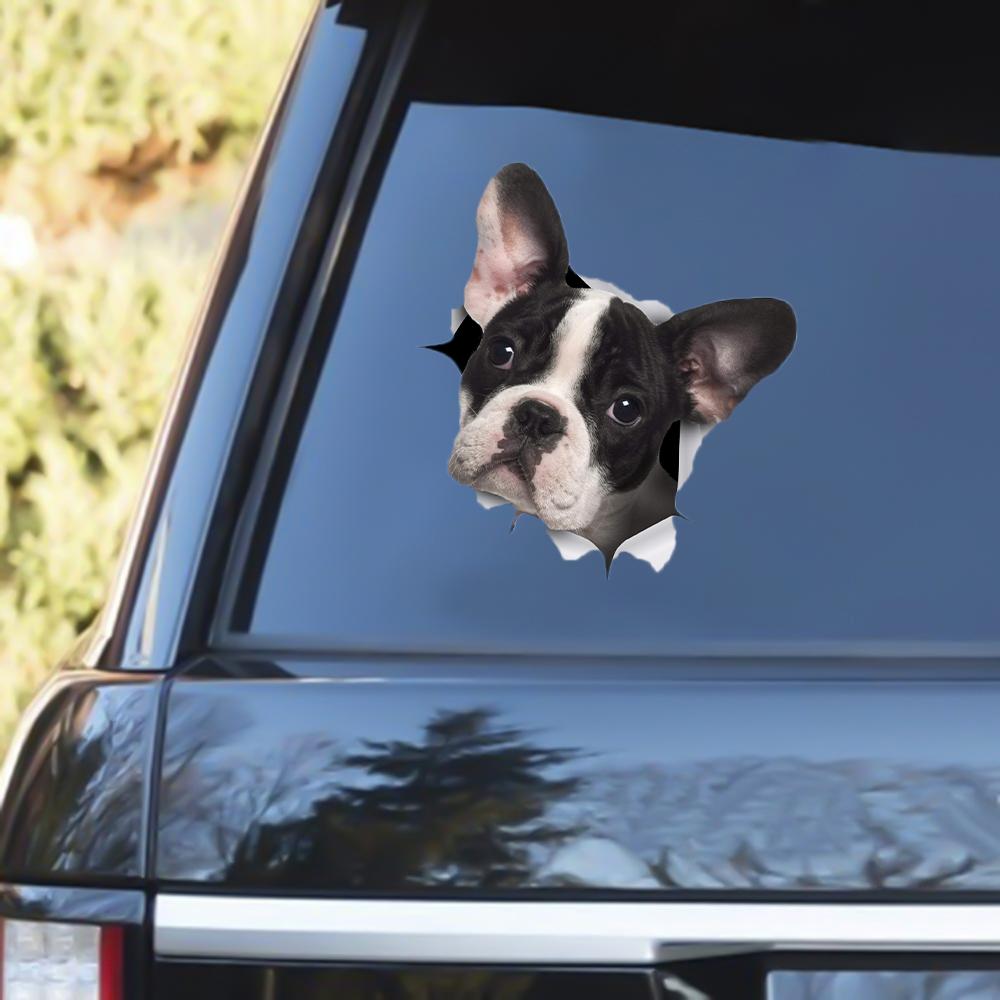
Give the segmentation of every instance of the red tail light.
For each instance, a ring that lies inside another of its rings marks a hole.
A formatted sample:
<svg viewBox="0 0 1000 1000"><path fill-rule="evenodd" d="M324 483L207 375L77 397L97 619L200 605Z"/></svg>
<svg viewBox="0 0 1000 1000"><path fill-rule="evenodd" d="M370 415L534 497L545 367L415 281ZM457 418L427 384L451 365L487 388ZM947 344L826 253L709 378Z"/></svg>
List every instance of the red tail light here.
<svg viewBox="0 0 1000 1000"><path fill-rule="evenodd" d="M123 1000L124 932L121 926L105 926L101 928L100 943L99 986L99 1000Z"/></svg>

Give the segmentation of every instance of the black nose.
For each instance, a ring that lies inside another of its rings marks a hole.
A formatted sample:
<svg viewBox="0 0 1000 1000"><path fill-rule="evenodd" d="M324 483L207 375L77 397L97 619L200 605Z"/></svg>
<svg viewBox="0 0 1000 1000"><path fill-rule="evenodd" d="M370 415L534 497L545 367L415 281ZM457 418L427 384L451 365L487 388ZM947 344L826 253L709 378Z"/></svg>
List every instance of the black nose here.
<svg viewBox="0 0 1000 1000"><path fill-rule="evenodd" d="M563 429L563 420L555 408L537 399L528 398L520 401L513 409L513 417L521 432L527 437L540 439L561 433Z"/></svg>

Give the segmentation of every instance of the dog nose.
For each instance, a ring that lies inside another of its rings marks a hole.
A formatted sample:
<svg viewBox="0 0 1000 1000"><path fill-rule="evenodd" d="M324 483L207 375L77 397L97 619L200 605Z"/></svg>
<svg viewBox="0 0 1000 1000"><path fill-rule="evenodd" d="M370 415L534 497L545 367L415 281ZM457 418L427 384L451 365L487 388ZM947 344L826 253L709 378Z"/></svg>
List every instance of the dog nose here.
<svg viewBox="0 0 1000 1000"><path fill-rule="evenodd" d="M513 409L513 416L518 427L525 436L537 439L548 437L562 432L563 426L563 420L555 408L537 399L529 398L520 401Z"/></svg>

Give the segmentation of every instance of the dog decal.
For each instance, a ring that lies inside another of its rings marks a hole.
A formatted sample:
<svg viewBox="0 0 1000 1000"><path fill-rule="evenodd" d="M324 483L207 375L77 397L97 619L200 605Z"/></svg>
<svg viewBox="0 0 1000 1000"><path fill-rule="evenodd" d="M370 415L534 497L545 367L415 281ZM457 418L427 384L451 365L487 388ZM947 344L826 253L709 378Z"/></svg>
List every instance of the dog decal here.
<svg viewBox="0 0 1000 1000"><path fill-rule="evenodd" d="M516 513L538 516L565 558L575 559L597 548L609 569L616 554L627 552L660 570L674 552L675 493L690 473L695 452L709 429L729 416L752 388L787 359L797 335L795 317L789 304L774 298L735 299L711 303L676 314L658 300L640 301L610 283L578 276L570 267L567 240L557 208L540 177L528 165L517 163L503 167L485 188L476 213L478 244L461 311L453 315L453 339L433 348L451 357L461 370L459 429L447 467L454 480L475 489L485 507L509 501Z"/></svg>

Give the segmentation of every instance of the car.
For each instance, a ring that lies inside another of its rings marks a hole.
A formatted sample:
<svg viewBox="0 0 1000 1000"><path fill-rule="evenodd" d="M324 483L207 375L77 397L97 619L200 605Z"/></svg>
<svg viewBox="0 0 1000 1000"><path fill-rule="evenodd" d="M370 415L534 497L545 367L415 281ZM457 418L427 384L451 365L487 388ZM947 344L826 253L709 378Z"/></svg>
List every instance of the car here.
<svg viewBox="0 0 1000 1000"><path fill-rule="evenodd" d="M317 6L298 46L229 224L105 608L25 713L0 781L0 863L4 998L666 998L958 997L1000 995L1000 708L996 422L1000 131L994 109L998 69L977 10L838 0L579 5L348 1ZM524 162L546 181L568 231L572 273L681 309L720 299L767 296L791 303L799 326L794 353L704 444L678 503L676 548L660 570L637 557L556 548L539 520L483 507L447 471L458 422L459 374L448 357L424 347L450 343L476 247L475 206L503 165Z"/></svg>

